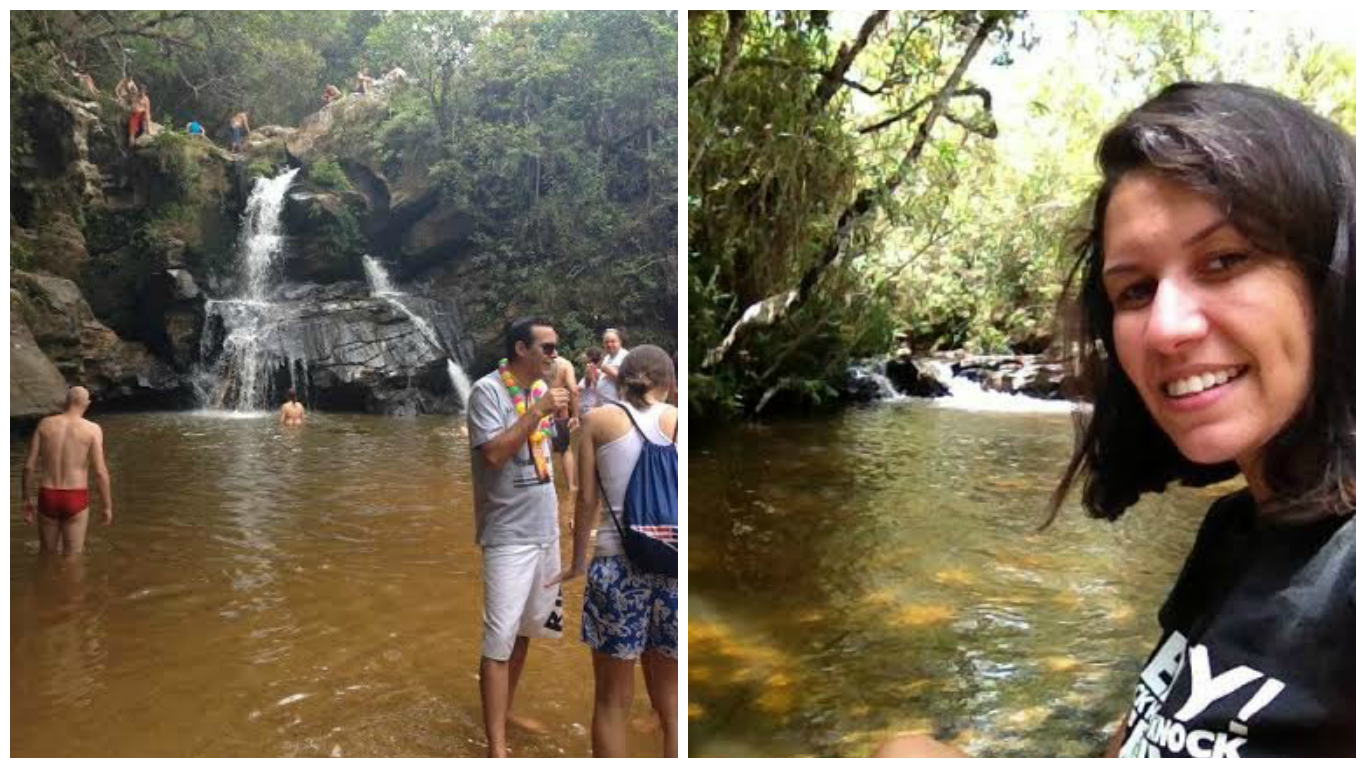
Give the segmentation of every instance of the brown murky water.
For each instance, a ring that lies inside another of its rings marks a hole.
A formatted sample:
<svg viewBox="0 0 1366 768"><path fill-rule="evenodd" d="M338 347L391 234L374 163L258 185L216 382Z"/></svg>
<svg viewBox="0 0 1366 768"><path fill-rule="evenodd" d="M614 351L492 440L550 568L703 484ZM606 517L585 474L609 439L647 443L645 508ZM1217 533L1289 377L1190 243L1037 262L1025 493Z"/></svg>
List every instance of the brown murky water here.
<svg viewBox="0 0 1366 768"><path fill-rule="evenodd" d="M854 410L839 415L729 429L693 446L690 459L689 642L689 755L866 755L895 732L925 732L981 756L1098 755L1131 696L1141 663L1158 637L1156 611L1175 578L1206 507L1221 491L1184 489L1146 500L1116 525L1086 520L1074 505L1048 531L1035 532L1051 490L1071 450L1071 423L1066 415L970 413L909 403Z"/></svg>
<svg viewBox="0 0 1366 768"><path fill-rule="evenodd" d="M10 621L10 754L17 756L482 756L484 743L477 676L482 598L481 559L474 542L468 447L456 419L318 415L304 428L282 428L269 418L231 419L192 414L94 416L104 427L117 515L112 528L91 527L84 559L61 564L37 555L36 534L19 516L20 471L28 442L15 439L11 447ZM579 639L583 581L566 589L567 622L564 640L533 642L514 712L541 722L544 733L509 730L514 756L588 756L593 682L589 652ZM658 755L658 733L639 679L628 744L635 755ZM565 523L571 507L562 495Z"/></svg>

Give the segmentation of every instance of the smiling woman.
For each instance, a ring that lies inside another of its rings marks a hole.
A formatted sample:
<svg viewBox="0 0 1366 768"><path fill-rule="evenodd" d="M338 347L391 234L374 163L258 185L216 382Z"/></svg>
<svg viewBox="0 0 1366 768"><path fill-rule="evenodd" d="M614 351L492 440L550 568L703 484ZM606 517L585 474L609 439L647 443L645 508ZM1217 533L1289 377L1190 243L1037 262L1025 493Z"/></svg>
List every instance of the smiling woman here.
<svg viewBox="0 0 1366 768"><path fill-rule="evenodd" d="M1054 517L1075 480L1083 479L1082 505L1094 517L1116 520L1146 492L1163 491L1172 481L1203 486L1242 473L1249 488L1218 500L1206 516L1184 568L1158 615L1163 632L1107 751L1110 756L1328 756L1354 753L1355 606L1354 140L1299 104L1269 91L1243 85L1177 83L1128 115L1102 138L1098 154L1103 178L1072 276L1080 279L1071 349L1078 350L1082 395L1095 406L1079 414L1075 452L1051 502ZM947 756L946 747L923 736L892 741L879 752L886 756Z"/></svg>
<svg viewBox="0 0 1366 768"><path fill-rule="evenodd" d="M1115 520L1145 492L1162 490L1172 480L1198 485L1244 473L1263 505L1285 514L1309 517L1354 509L1355 400L1354 267L1354 141L1340 129L1287 98L1248 85L1173 84L1106 134L1098 152L1104 176L1093 210L1093 227L1082 245L1074 274L1080 274L1077 326L1082 383L1095 405L1055 500L1054 510L1073 481L1085 474L1083 503L1096 516ZM1204 376L1225 376L1224 384L1209 389Z"/></svg>
<svg viewBox="0 0 1366 768"><path fill-rule="evenodd" d="M1109 752L1126 756L1315 756L1353 753L1355 565L1354 141L1336 126L1276 93L1243 85L1182 83L1168 87L1105 134L1097 155L1104 175L1074 273L1081 276L1076 335L1084 384L1095 411L1080 421L1076 451L1052 502L1054 515L1074 480L1084 477L1083 505L1094 516L1114 520L1147 491L1162 491L1172 480L1199 486L1242 473L1249 488L1217 501L1205 519L1187 563L1159 615L1164 636L1147 663Z"/></svg>

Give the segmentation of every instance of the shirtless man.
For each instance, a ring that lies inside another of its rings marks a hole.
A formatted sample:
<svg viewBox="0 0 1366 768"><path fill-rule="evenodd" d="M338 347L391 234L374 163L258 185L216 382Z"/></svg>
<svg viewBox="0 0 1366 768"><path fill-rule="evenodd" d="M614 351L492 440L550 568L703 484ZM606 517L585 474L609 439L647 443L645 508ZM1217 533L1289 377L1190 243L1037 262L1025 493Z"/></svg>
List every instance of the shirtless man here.
<svg viewBox="0 0 1366 768"><path fill-rule="evenodd" d="M550 387L566 389L569 394L569 406L556 412L554 423L555 432L552 438L552 457L558 454L561 458L571 499L576 498L578 490L577 476L573 452L569 450L571 433L579 427L579 392L574 367L565 357L556 357L556 367Z"/></svg>
<svg viewBox="0 0 1366 768"><path fill-rule="evenodd" d="M230 123L232 138L232 152L239 152L242 146L250 132L249 120L247 111L244 110L232 116Z"/></svg>
<svg viewBox="0 0 1366 768"><path fill-rule="evenodd" d="M134 103L128 126L128 142L130 147L138 137L151 132L151 111L149 94L145 89L134 95Z"/></svg>
<svg viewBox="0 0 1366 768"><path fill-rule="evenodd" d="M303 405L297 401L296 391L291 387L286 393L288 400L282 407L280 412L279 423L286 425L303 425L305 416L305 410Z"/></svg>
<svg viewBox="0 0 1366 768"><path fill-rule="evenodd" d="M363 95L368 94L373 87L375 82L374 78L369 75L368 67L362 67L357 75L357 82L358 92Z"/></svg>
<svg viewBox="0 0 1366 768"><path fill-rule="evenodd" d="M138 91L138 86L131 78L125 75L115 86L114 93L116 99L131 111L135 105L135 98Z"/></svg>
<svg viewBox="0 0 1366 768"><path fill-rule="evenodd" d="M25 522L32 524L35 519L35 496L38 515L41 552L58 552L67 556L80 554L83 550L89 514L88 467L93 462L103 505L102 515L105 526L112 522L113 512L109 473L105 462L101 427L83 418L90 402L89 393L84 387L69 388L64 413L44 418L37 427L23 471L23 513ZM41 481L33 487L40 473Z"/></svg>

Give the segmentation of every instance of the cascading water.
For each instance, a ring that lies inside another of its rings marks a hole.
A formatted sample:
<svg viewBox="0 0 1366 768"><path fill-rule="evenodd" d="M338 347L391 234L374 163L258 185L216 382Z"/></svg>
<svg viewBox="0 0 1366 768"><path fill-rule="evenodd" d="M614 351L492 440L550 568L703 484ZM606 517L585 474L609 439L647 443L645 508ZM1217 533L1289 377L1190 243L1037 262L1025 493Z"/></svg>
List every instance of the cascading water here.
<svg viewBox="0 0 1366 768"><path fill-rule="evenodd" d="M447 369L453 389L458 395L462 405L467 403L472 385L467 375L455 360L455 356L443 344L431 324L414 312L404 303L403 298L407 295L394 289L387 273L379 262L368 255L361 257L373 297L383 299L410 319L427 342L447 356Z"/></svg>
<svg viewBox="0 0 1366 768"><path fill-rule="evenodd" d="M268 300L278 281L278 261L284 247L282 216L286 194L299 170L295 167L271 179L258 179L249 198L239 239L238 254L240 264L238 298L207 301L205 315L222 323L225 334L205 400L210 407L244 412L259 411L269 407L270 374L276 361L265 352L272 347L282 308ZM213 350L201 348L201 359L208 359ZM205 333L201 344L210 345L210 334Z"/></svg>
<svg viewBox="0 0 1366 768"><path fill-rule="evenodd" d="M1070 413L1077 407L1073 402L1064 400L1049 400L1018 394L989 391L978 382L954 373L952 365L941 360L918 360L917 365L927 365L934 373L933 377L946 386L949 392L943 397L911 397L898 390L886 373L887 360L864 361L850 366L850 378L856 381L865 380L872 383L871 389L876 393L869 399L886 402L917 401L934 407L976 411L1038 413Z"/></svg>
<svg viewBox="0 0 1366 768"><path fill-rule="evenodd" d="M400 414L451 411L467 398L471 385L458 364L458 311L453 304L397 291L374 259L362 260L372 290L355 280L340 280L322 284L289 282L284 277L286 252L285 201L307 207L315 196L290 189L297 171L291 169L272 179L259 180L252 191L239 235L237 280L230 296L206 302L197 381L202 403L216 413L260 416L282 402L284 388L292 386L307 404L326 409ZM309 243L302 245L299 264L308 264ZM446 360L449 389L439 374L441 360Z"/></svg>

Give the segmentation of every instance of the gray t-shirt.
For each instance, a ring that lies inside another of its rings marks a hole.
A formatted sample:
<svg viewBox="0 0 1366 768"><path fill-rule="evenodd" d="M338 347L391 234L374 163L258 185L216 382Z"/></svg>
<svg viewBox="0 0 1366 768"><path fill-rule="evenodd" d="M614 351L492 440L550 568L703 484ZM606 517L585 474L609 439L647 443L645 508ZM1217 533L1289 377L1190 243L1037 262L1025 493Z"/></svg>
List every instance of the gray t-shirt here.
<svg viewBox="0 0 1366 768"><path fill-rule="evenodd" d="M621 399L617 383L605 374L600 374L597 387L600 404L619 401ZM603 364L614 366L620 374L620 367L628 353L628 349L620 348L616 355L604 355Z"/></svg>
<svg viewBox="0 0 1366 768"><path fill-rule="evenodd" d="M553 482L543 483L539 480L528 446L524 443L501 470L494 470L483 460L479 447L513 426L519 417L498 372L494 371L478 380L472 388L467 411L474 486L477 543L482 546L549 543L558 539L558 505ZM540 443L549 468L551 440Z"/></svg>

